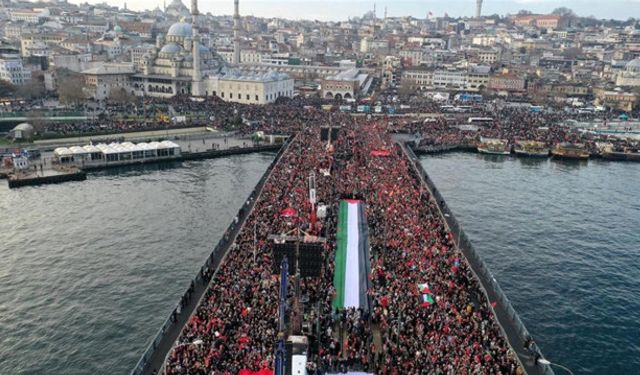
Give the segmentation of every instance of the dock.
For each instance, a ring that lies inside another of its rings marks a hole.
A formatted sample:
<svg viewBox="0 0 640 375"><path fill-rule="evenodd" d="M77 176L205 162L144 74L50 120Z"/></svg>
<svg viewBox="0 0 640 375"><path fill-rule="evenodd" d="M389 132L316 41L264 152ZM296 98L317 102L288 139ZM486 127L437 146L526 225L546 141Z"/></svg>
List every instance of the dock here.
<svg viewBox="0 0 640 375"><path fill-rule="evenodd" d="M10 189L29 186L48 184L54 184L72 181L82 181L86 180L86 172L79 168L71 167L70 168L58 169L44 169L40 171L20 171L12 172L7 175L8 185Z"/></svg>

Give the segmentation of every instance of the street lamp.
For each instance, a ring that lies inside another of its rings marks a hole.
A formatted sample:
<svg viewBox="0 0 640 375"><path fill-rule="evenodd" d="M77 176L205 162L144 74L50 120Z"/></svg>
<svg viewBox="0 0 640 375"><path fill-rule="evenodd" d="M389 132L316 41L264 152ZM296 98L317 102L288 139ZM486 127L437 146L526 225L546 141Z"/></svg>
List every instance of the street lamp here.
<svg viewBox="0 0 640 375"><path fill-rule="evenodd" d="M555 366L560 368L566 371L572 375L574 375L572 371L568 368L562 365L550 362L549 360L543 358L539 358L537 361L537 363L544 365Z"/></svg>

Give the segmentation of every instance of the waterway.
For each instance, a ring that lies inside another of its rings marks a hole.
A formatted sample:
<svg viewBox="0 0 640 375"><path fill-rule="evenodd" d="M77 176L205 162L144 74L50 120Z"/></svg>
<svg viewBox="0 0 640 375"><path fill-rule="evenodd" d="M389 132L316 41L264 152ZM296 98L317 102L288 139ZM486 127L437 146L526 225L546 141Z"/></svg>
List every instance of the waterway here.
<svg viewBox="0 0 640 375"><path fill-rule="evenodd" d="M274 157L273 153L266 153L190 162L122 168L89 174L87 181L8 190L5 180L0 185L0 374L125 374L131 371L148 344L180 298L212 249Z"/></svg>
<svg viewBox="0 0 640 375"><path fill-rule="evenodd" d="M0 374L128 374L229 223L275 155L253 154L218 159L151 166L122 168L90 174L88 181L8 190L5 184L0 184ZM487 157L473 154L456 153L422 158L427 169L547 357L572 368L576 374L636 374L640 366L640 306L638 257L640 253L640 164L591 161L582 164Z"/></svg>
<svg viewBox="0 0 640 375"><path fill-rule="evenodd" d="M422 157L422 163L519 314L524 323L549 360L568 366L577 374L638 374L640 370L640 268L638 264L640 247L640 164L623 163L592 160L586 163L494 157L465 153L455 153Z"/></svg>

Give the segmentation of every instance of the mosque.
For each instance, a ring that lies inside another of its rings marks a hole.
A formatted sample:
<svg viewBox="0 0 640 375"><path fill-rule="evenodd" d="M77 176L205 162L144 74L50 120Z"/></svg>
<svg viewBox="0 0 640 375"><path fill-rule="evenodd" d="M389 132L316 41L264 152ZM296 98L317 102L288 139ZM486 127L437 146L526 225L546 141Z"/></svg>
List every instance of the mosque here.
<svg viewBox="0 0 640 375"><path fill-rule="evenodd" d="M640 86L640 57L630 61L626 65L624 71L618 74L616 81L616 85L623 86L628 86L635 87Z"/></svg>
<svg viewBox="0 0 640 375"><path fill-rule="evenodd" d="M273 71L262 73L241 72L237 66L229 66L222 57L202 43L203 39L198 33L198 16L197 0L191 0L191 18L186 17L171 26L165 36L159 35L156 39L156 46L142 57L142 72L130 76L130 82L135 94L140 96L163 97L170 97L180 94L202 97L210 97L217 96L223 100L251 104L263 104L273 102L280 97L293 97L294 81L288 75ZM234 29L234 55L239 55L239 1L235 0ZM183 5L179 0L175 0L169 5L172 11L184 13Z"/></svg>

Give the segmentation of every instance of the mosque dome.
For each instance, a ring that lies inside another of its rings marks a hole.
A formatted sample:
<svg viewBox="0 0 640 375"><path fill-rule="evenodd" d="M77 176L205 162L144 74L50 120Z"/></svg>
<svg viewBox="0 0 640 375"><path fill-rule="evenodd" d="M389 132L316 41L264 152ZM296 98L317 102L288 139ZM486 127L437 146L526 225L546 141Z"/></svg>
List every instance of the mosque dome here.
<svg viewBox="0 0 640 375"><path fill-rule="evenodd" d="M162 48L159 53L166 54L176 54L182 52L182 48L178 45L174 43L169 43L162 47Z"/></svg>
<svg viewBox="0 0 640 375"><path fill-rule="evenodd" d="M174 23L169 29L167 33L167 37L173 36L176 37L191 37L192 35L192 25L188 23L182 22L177 22L179 23Z"/></svg>
<svg viewBox="0 0 640 375"><path fill-rule="evenodd" d="M117 33L122 33L123 31L123 30L119 25L115 25L115 27L113 29L114 32Z"/></svg>
<svg viewBox="0 0 640 375"><path fill-rule="evenodd" d="M201 44L199 44L199 50L201 54L206 54L210 53L210 49L207 47Z"/></svg>
<svg viewBox="0 0 640 375"><path fill-rule="evenodd" d="M627 63L625 67L627 72L640 73L640 58L635 58L637 59L632 60Z"/></svg>

